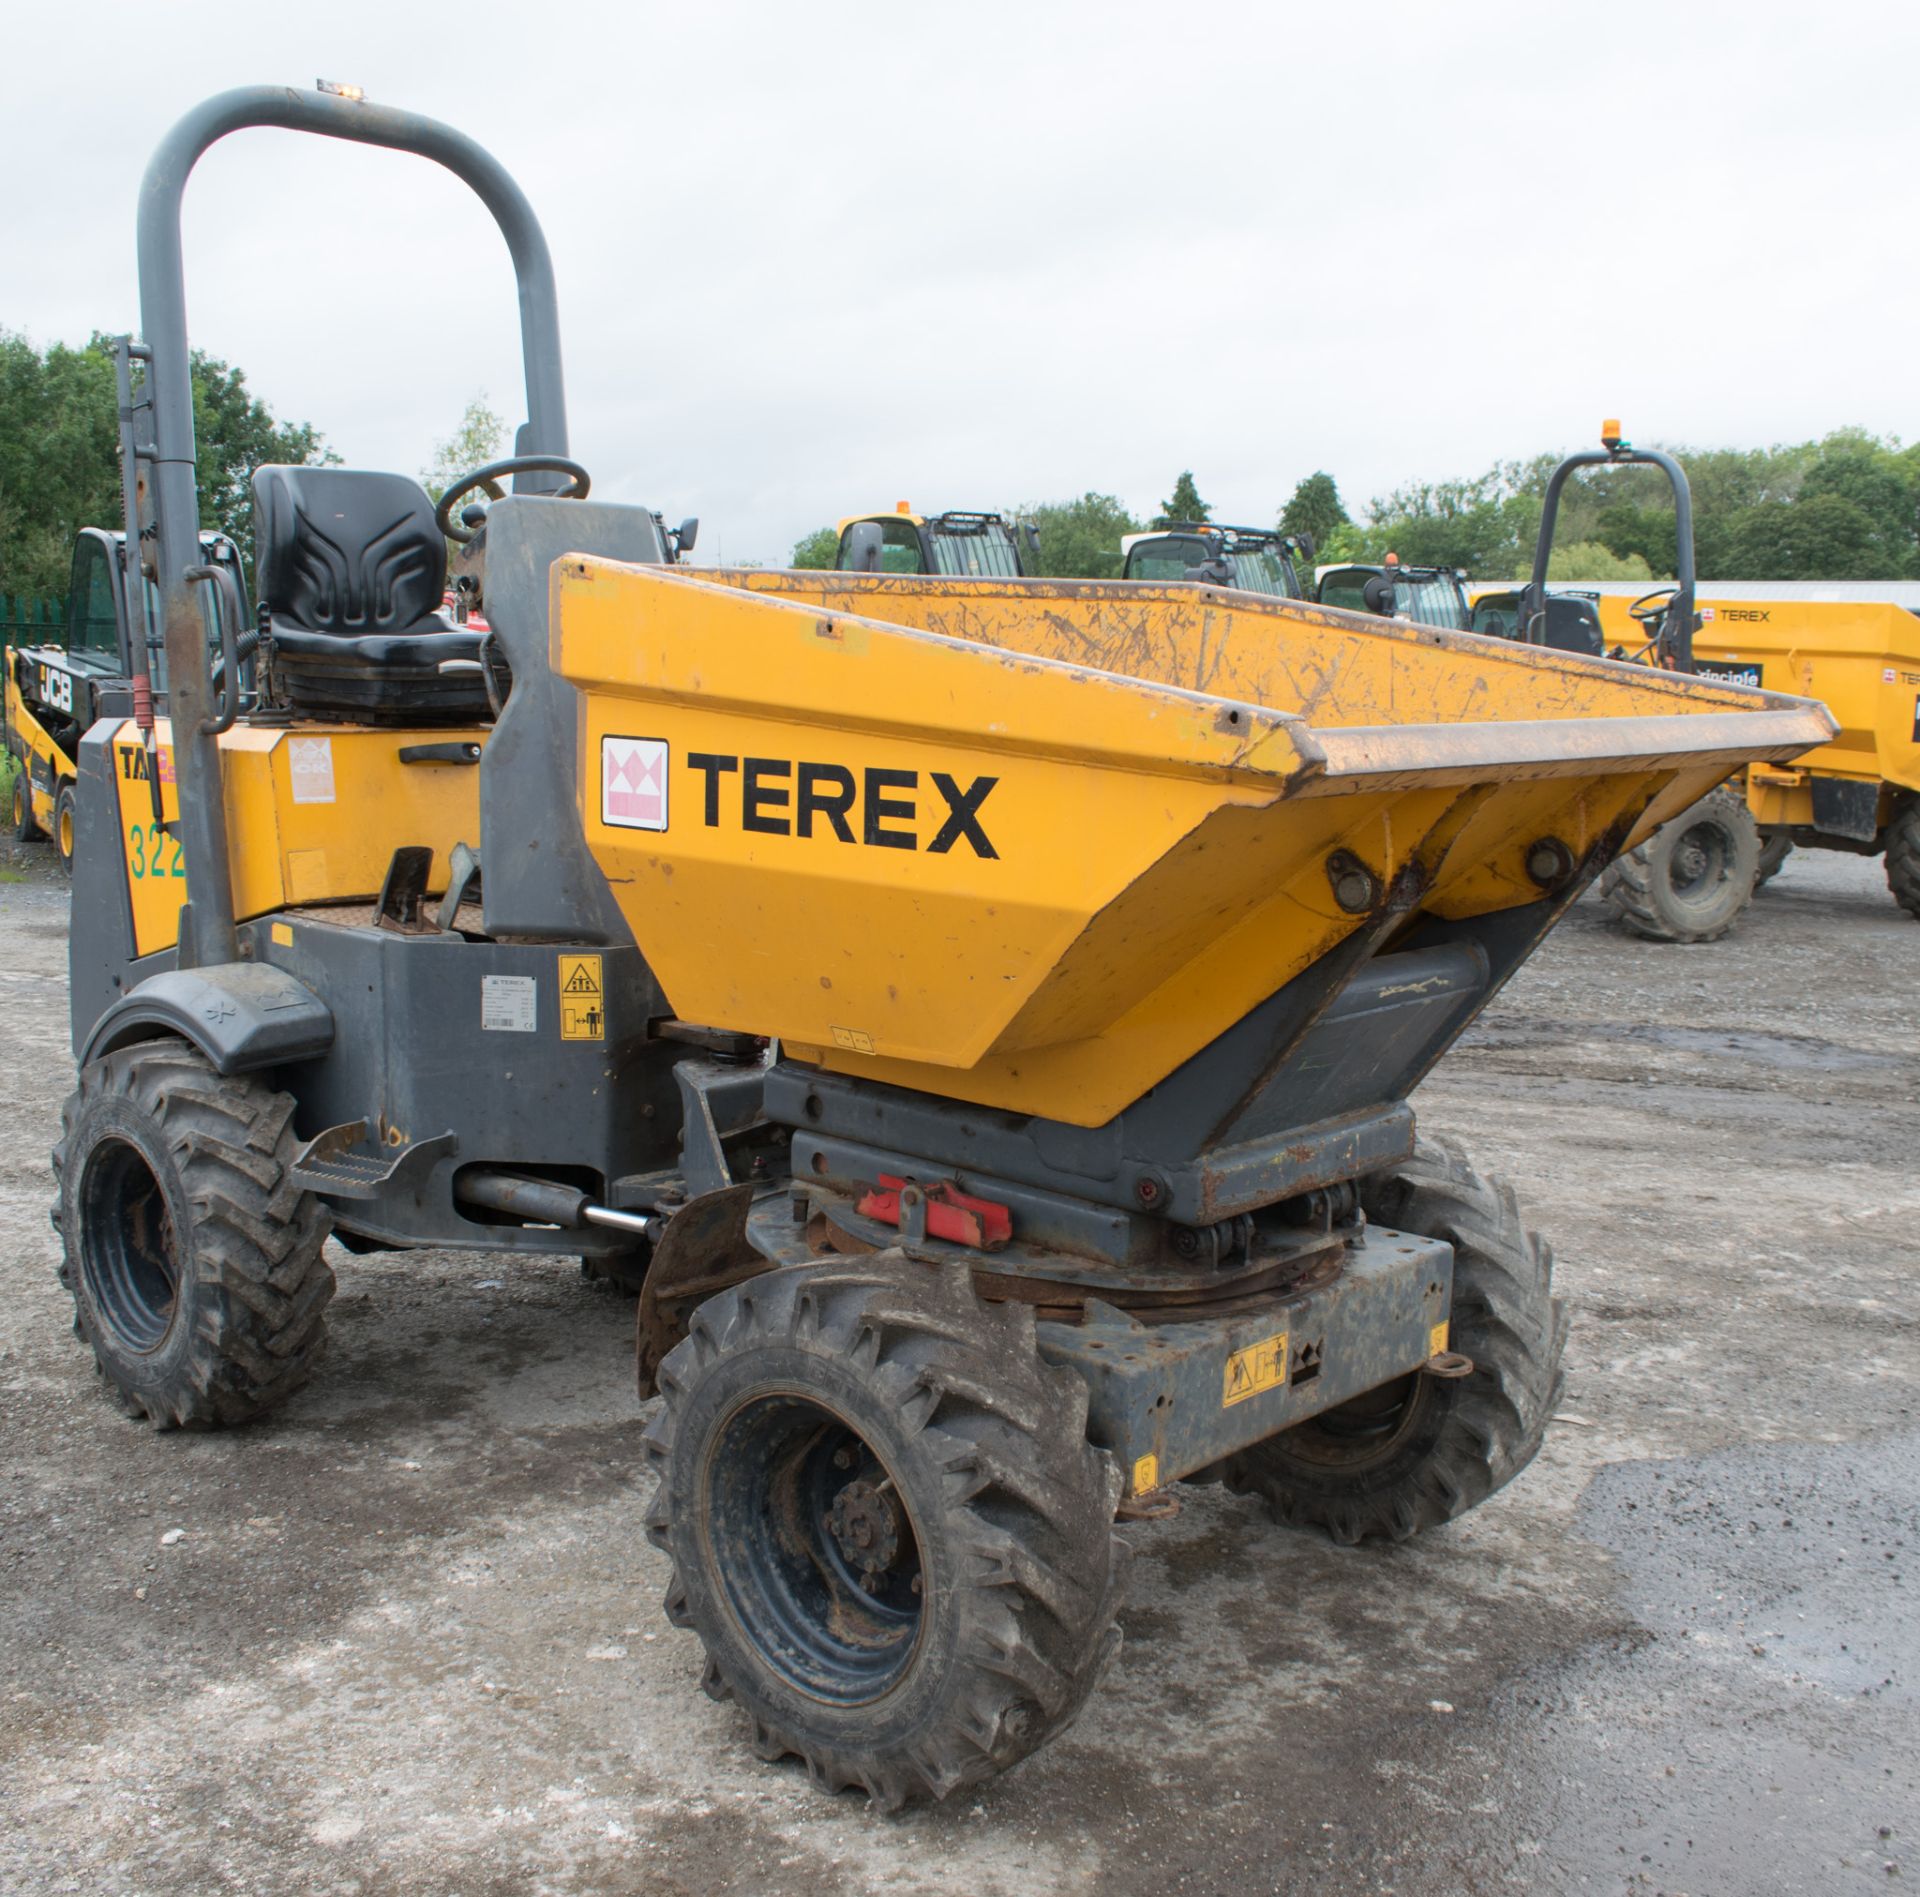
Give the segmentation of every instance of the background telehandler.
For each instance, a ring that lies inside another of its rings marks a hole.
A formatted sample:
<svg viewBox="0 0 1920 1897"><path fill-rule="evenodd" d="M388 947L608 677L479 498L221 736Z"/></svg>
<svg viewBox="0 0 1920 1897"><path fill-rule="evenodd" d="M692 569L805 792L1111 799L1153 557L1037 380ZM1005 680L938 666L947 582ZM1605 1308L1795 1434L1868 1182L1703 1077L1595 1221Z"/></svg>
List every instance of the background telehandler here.
<svg viewBox="0 0 1920 1897"><path fill-rule="evenodd" d="M12 786L11 824L21 841L50 837L64 866L71 868L75 834L74 790L79 737L101 717L133 715L135 677L145 674L151 694L164 703L165 676L156 600L150 583L137 588L128 581L125 531L85 528L76 535L60 639L4 648L4 744L18 766ZM243 613L248 610L245 575L238 550L226 535L201 531L198 539L201 563L227 569ZM124 391L131 387L126 338L116 344L116 368ZM127 441L129 402L122 401L123 467L135 466ZM244 683L251 685L250 642L243 648L240 671ZM126 504L139 511L133 494Z"/></svg>
<svg viewBox="0 0 1920 1897"><path fill-rule="evenodd" d="M920 515L903 501L892 511L852 516L839 521L835 568L842 571L912 575L1001 578L1030 576L1038 565L1038 541L1031 522L1009 519L1000 513L951 510L935 515Z"/></svg>
<svg viewBox="0 0 1920 1897"><path fill-rule="evenodd" d="M1313 560L1313 543L1274 531L1204 522L1177 522L1153 531L1125 536L1121 542L1124 579L1165 582L1197 579L1270 597L1299 599L1305 595L1298 571Z"/></svg>
<svg viewBox="0 0 1920 1897"><path fill-rule="evenodd" d="M158 1425L238 1423L280 1402L312 1369L332 1288L328 1229L364 1247L620 1255L644 1268L637 1357L656 1483L645 1526L672 1566L665 1611L704 1644L708 1691L739 1703L755 1748L885 1804L950 1793L1016 1762L1070 1723L1117 1645L1126 1551L1113 1526L1182 1480L1220 1477L1342 1541L1406 1536L1457 1517L1509 1481L1537 1451L1559 1390L1566 1315L1512 1193L1415 1134L1409 1092L1614 853L1749 758L1787 759L1831 730L1816 705L1214 588L675 568L650 511L599 502L569 448L552 271L537 221L500 165L448 126L346 98L259 87L210 99L160 145L141 192L138 462L153 509L143 548L164 612L170 715L101 718L79 742L71 970L76 1081L55 1149L63 1276L104 1383ZM457 481L435 509L406 477L338 468L263 468L254 476L259 691L241 703L229 575L200 557L180 240L183 188L208 145L263 124L422 154L471 184L501 225L518 274L529 414L514 458ZM447 533L484 634L439 614ZM518 489L471 517L465 495L509 475ZM185 874L152 875L154 837L177 846Z"/></svg>

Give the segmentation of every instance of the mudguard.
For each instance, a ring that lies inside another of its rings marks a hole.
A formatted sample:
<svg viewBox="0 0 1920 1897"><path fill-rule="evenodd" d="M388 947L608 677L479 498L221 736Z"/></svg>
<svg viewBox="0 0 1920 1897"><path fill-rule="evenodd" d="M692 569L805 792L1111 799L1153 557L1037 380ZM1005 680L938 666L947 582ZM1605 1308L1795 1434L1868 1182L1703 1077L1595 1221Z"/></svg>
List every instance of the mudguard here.
<svg viewBox="0 0 1920 1897"><path fill-rule="evenodd" d="M153 974L114 1002L95 1023L78 1055L81 1067L135 1042L176 1034L200 1050L221 1074L244 1073L325 1054L334 1040L333 1014L314 992L285 971L264 963L244 962Z"/></svg>

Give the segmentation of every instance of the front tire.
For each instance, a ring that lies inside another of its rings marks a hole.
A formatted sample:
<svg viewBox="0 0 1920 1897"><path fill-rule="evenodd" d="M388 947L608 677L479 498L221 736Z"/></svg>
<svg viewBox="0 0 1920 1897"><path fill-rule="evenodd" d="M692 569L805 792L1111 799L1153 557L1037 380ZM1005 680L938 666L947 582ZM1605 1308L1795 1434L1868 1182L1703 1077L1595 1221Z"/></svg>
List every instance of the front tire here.
<svg viewBox="0 0 1920 1897"><path fill-rule="evenodd" d="M1669 822L1644 844L1613 862L1601 875L1600 891L1627 930L1647 940L1692 944L1716 941L1730 930L1753 896L1761 851L1760 835L1743 796L1722 786Z"/></svg>
<svg viewBox="0 0 1920 1897"><path fill-rule="evenodd" d="M1908 800L1895 814L1887 827L1884 864L1889 889L1896 903L1911 916L1920 919L1920 798Z"/></svg>
<svg viewBox="0 0 1920 1897"><path fill-rule="evenodd" d="M915 1797L943 1798L1012 1765L1069 1725L1115 1650L1126 1548L1112 1532L1122 1479L1113 1458L1087 1442L1085 1384L1038 1357L1031 1307L982 1301L966 1273L884 1253L852 1262L774 1270L705 1301L658 1372L662 1403L646 1442L660 1481L646 1522L650 1539L672 1557L667 1617L698 1632L707 1652L706 1690L743 1706L762 1759L797 1754L824 1790L861 1785L883 1810Z"/></svg>
<svg viewBox="0 0 1920 1897"><path fill-rule="evenodd" d="M70 780L60 785L55 799L52 836L62 868L71 874L73 865L76 833L76 805L75 788Z"/></svg>
<svg viewBox="0 0 1920 1897"><path fill-rule="evenodd" d="M1481 1176L1450 1143L1424 1141L1403 1169L1368 1180L1361 1195L1368 1218L1389 1227L1444 1239L1454 1248L1454 1272L1448 1348L1473 1362L1470 1376L1442 1379L1422 1370L1291 1428L1228 1460L1228 1486L1261 1497L1283 1525L1318 1528L1343 1545L1381 1537L1399 1540L1459 1517L1512 1480L1536 1455L1563 1388L1562 1359L1568 1326L1564 1305L1552 1292L1552 1249L1526 1226L1510 1186Z"/></svg>
<svg viewBox="0 0 1920 1897"><path fill-rule="evenodd" d="M105 1384L129 1411L162 1428L244 1423L275 1406L306 1380L321 1349L334 1278L322 1255L329 1222L322 1206L287 1177L299 1143L292 1130L293 1099L247 1077L223 1077L195 1050L173 1039L125 1048L87 1066L64 1109L62 1138L52 1157L60 1192L55 1218L64 1240L60 1279L74 1298L76 1334L90 1346Z"/></svg>

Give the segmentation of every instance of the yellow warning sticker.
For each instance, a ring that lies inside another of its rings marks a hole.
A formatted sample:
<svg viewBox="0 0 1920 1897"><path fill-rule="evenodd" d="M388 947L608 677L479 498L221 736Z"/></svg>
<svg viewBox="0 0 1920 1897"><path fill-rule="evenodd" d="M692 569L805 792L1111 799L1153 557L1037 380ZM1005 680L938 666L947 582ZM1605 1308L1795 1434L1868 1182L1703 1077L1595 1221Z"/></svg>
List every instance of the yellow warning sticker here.
<svg viewBox="0 0 1920 1897"><path fill-rule="evenodd" d="M605 1037L605 1005L602 959L600 954L561 954L558 958L561 1040L603 1041Z"/></svg>
<svg viewBox="0 0 1920 1897"><path fill-rule="evenodd" d="M1159 1486L1158 1464L1157 1455L1148 1454L1137 1458L1133 1465L1132 1478L1132 1493L1137 1496L1151 1492Z"/></svg>
<svg viewBox="0 0 1920 1897"><path fill-rule="evenodd" d="M292 947L295 939L293 929L288 923L275 922L270 925L270 939L275 946Z"/></svg>
<svg viewBox="0 0 1920 1897"><path fill-rule="evenodd" d="M1448 1350L1449 1336L1449 1321L1442 1321L1431 1328L1429 1340L1429 1357L1438 1355Z"/></svg>
<svg viewBox="0 0 1920 1897"><path fill-rule="evenodd" d="M1283 1386L1286 1380L1289 1351L1289 1333L1284 1331L1233 1353L1227 1360L1224 1372L1222 1406L1227 1407L1267 1390Z"/></svg>

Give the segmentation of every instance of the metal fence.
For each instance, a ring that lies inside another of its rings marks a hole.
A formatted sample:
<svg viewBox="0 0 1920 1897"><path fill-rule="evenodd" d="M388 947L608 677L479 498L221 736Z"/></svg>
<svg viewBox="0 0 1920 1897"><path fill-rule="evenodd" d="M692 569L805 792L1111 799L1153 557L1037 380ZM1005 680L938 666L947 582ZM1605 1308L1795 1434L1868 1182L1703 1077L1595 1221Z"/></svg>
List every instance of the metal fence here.
<svg viewBox="0 0 1920 1897"><path fill-rule="evenodd" d="M66 643L66 601L58 598L38 598L0 594L0 645L25 646Z"/></svg>

